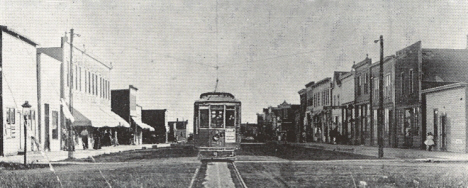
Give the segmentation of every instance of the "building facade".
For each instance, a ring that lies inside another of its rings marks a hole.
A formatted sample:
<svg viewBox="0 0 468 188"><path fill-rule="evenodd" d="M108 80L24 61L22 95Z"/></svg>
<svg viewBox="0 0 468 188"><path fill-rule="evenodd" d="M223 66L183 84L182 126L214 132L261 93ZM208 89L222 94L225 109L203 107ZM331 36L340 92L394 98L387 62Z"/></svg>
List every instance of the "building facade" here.
<svg viewBox="0 0 468 188"><path fill-rule="evenodd" d="M144 143L166 143L167 141L167 133L168 133L166 128L167 122L166 113L167 109L143 109L142 112L142 122L147 124L154 128L155 129L154 133L152 133L148 131L144 132L143 133L143 139Z"/></svg>
<svg viewBox="0 0 468 188"><path fill-rule="evenodd" d="M315 83L312 87L311 93L312 95L312 114L311 112L312 119L312 123L313 141L320 142L330 142L330 135L329 135L331 127L332 117L331 111L332 107L331 94L332 96L331 89L332 81L331 77L327 77Z"/></svg>
<svg viewBox="0 0 468 188"><path fill-rule="evenodd" d="M141 115L142 107L137 104L138 88L134 87L133 85L129 85L129 89L112 90L111 93L112 98L111 107L112 111L125 120L130 125L130 129L122 128L116 130L120 144L143 144L143 129L154 130L154 128L141 121Z"/></svg>
<svg viewBox="0 0 468 188"><path fill-rule="evenodd" d="M30 136L39 137L39 133L37 117L38 112L37 89L37 64L36 49L37 43L6 26L0 26L0 65L2 76L0 79L1 89L0 105L2 112L1 116L3 124L1 127L2 131L2 135L0 138L0 155L15 155L24 150L24 130L26 120L27 142L27 150L31 151L35 146ZM22 104L28 101L31 106L31 114L23 117L22 110L23 112Z"/></svg>
<svg viewBox="0 0 468 188"><path fill-rule="evenodd" d="M395 123L395 106L394 102L395 98L395 92L394 88L395 78L395 63L396 61L395 56L389 56L384 58L383 69L383 89L384 99L383 103L384 111L384 122L383 131L384 147L396 147L397 143L396 142L397 137ZM378 141L377 133L378 121L377 117L379 108L379 83L380 65L380 61L371 64L371 88L372 116L370 129L369 133L370 135L366 137L366 145L376 146Z"/></svg>
<svg viewBox="0 0 468 188"><path fill-rule="evenodd" d="M38 109L38 134L37 141L42 144L41 150L48 151L57 151L61 150L62 140L62 134L60 118L61 104L60 96L61 86L60 78L62 62L62 51L56 49L38 48L37 53L38 85L37 83L38 96L37 94L39 104ZM53 55L47 55L49 54L55 54Z"/></svg>
<svg viewBox="0 0 468 188"><path fill-rule="evenodd" d="M370 108L370 67L373 61L367 57L362 61L352 66L355 71L355 98L354 113L355 119L354 125L352 128L352 136L350 140L352 144L365 144L365 140L369 140L370 126L370 120L372 116Z"/></svg>
<svg viewBox="0 0 468 188"><path fill-rule="evenodd" d="M467 153L468 149L467 140L468 142L468 120L467 122L468 114L468 104L465 99L468 97L468 88L466 83L462 82L463 83L455 83L431 88L423 90L422 92L425 96L426 106L427 112L425 116L426 120L426 125L425 132L434 134L434 140L435 144L433 150Z"/></svg>

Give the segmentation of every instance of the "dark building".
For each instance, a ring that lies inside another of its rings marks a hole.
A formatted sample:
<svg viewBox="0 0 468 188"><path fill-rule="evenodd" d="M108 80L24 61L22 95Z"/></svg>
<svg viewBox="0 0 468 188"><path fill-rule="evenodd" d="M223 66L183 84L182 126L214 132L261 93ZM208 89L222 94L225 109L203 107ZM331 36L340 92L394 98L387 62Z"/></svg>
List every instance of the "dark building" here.
<svg viewBox="0 0 468 188"><path fill-rule="evenodd" d="M146 143L165 143L166 141L167 136L166 131L166 109L145 109L147 110L142 110L142 122L147 124L154 128L155 129L154 133L153 133L146 131L143 134L143 142Z"/></svg>
<svg viewBox="0 0 468 188"><path fill-rule="evenodd" d="M154 130L152 127L141 121L141 114L142 108L137 103L137 93L138 89L130 84L129 89L113 90L111 92L111 110L118 115L127 121L130 125L130 129L125 128L121 128L117 131L118 133L119 144L142 144L143 133L143 129Z"/></svg>

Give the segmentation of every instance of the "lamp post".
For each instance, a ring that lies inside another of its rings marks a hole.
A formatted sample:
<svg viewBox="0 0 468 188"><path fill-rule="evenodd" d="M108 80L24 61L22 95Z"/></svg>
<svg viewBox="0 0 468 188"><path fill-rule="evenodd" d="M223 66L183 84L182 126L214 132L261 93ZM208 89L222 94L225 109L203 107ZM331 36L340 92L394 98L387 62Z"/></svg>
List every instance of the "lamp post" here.
<svg viewBox="0 0 468 188"><path fill-rule="evenodd" d="M28 117L30 114L30 110L31 106L28 101L24 101L26 102L21 106L23 107L24 125L24 165L28 164L27 163L27 126L27 120L29 119Z"/></svg>
<svg viewBox="0 0 468 188"><path fill-rule="evenodd" d="M380 41L380 58L379 69L380 67L379 74L379 98L378 119L378 144L379 148L378 152L378 156L379 158L383 158L383 128L384 124L383 119L384 121L384 115L383 110L384 112L383 103L383 99L384 101L383 94L383 63L384 65L383 59L384 53L383 55L384 49L383 40L383 36L381 35L379 40L375 40L374 42L376 43Z"/></svg>

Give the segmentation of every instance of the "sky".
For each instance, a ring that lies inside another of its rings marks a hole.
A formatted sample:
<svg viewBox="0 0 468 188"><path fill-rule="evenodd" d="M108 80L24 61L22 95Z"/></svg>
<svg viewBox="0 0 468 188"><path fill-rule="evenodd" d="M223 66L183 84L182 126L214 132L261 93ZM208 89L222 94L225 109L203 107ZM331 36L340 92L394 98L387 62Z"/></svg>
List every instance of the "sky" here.
<svg viewBox="0 0 468 188"><path fill-rule="evenodd" d="M269 106L276 106L284 101L299 105L298 91L311 81L317 81L333 75L333 71L350 71L353 62L360 62L367 56L375 62L379 59L379 45L373 42L383 34L385 56L394 54L397 50L421 40L424 48L466 48L468 29L468 3L461 1L413 0L409 1L365 0L348 1L328 0L258 0L254 1L190 0L160 0L156 1L136 0L75 0L1 0L0 5L0 25L6 25L37 42L42 47L56 47L60 45L60 38L72 28L81 36L74 38L74 44L104 62L112 62L114 67L111 74L111 89L122 89L131 84L139 89L137 103L145 109L167 109L168 120L188 120L191 126L193 119L193 105L201 93L216 91L230 92L242 102L242 122L256 122L256 113ZM216 88L217 76L219 81Z"/></svg>

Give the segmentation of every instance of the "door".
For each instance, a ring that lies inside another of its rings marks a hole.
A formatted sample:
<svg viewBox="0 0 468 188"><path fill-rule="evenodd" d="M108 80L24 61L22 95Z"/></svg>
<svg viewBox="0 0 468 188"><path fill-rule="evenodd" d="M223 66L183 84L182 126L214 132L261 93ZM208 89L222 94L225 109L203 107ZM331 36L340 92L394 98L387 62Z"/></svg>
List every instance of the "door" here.
<svg viewBox="0 0 468 188"><path fill-rule="evenodd" d="M447 149L447 137L446 139L447 135L446 132L447 128L446 124L447 120L447 116L446 115L442 115L441 118L441 129L440 129L441 131L440 135L441 139L441 147L440 147L442 151L446 151Z"/></svg>
<svg viewBox="0 0 468 188"><path fill-rule="evenodd" d="M44 151L50 151L50 137L49 133L50 121L50 113L49 104L44 104L44 114L45 112L44 119L44 134L45 132L44 141Z"/></svg>

